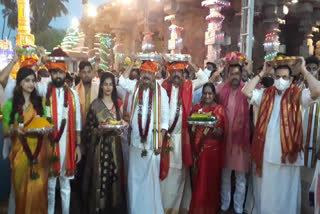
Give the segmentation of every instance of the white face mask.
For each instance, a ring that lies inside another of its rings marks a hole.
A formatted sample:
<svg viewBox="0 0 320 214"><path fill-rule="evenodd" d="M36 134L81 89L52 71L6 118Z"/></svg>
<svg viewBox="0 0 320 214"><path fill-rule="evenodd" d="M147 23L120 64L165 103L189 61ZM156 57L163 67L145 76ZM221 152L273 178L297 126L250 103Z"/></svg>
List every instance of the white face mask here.
<svg viewBox="0 0 320 214"><path fill-rule="evenodd" d="M290 82L289 80L285 80L282 78L280 78L274 81L274 86L278 89L276 90L283 91L284 91L289 88L291 83Z"/></svg>
<svg viewBox="0 0 320 214"><path fill-rule="evenodd" d="M41 82L43 82L47 83L51 82L51 77L41 77Z"/></svg>
<svg viewBox="0 0 320 214"><path fill-rule="evenodd" d="M212 71L211 71L206 68L205 67L204 71L208 78L210 78L210 75Z"/></svg>

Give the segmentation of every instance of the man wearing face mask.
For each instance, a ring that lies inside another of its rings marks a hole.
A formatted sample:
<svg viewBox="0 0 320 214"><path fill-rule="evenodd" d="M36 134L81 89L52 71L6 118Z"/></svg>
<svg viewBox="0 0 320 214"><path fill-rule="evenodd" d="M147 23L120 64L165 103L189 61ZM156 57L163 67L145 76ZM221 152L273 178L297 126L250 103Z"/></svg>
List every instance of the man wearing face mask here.
<svg viewBox="0 0 320 214"><path fill-rule="evenodd" d="M221 84L216 87L219 101L226 109L226 113L228 125L224 158L224 167L222 175L221 202L221 210L226 211L229 209L231 201L231 176L233 170L236 178L235 192L233 198L233 208L236 213L243 213L243 207L246 189L246 172L248 172L249 164L250 129L249 104L246 97L240 92L244 85L242 81L242 72L244 69L244 65L246 58L244 55L238 52L231 52L224 58L223 62L219 63L219 72L224 70L228 71L229 76L227 81L225 83ZM225 65L227 69L223 69Z"/></svg>
<svg viewBox="0 0 320 214"><path fill-rule="evenodd" d="M301 63L297 68L302 74L309 85L309 89L301 89L291 83L293 80L291 68L286 64L275 67L275 81L274 86L266 89L255 89L261 78L268 74L272 69L269 62L265 62L263 71L250 81L242 91L245 96L250 99L251 103L260 107L252 147L252 158L255 165L256 176L261 177L254 187L257 191L255 213L274 214L290 213L291 214L300 214L301 202L300 167L304 165L303 150L302 112L302 108L306 108L315 103L320 96L320 83L315 77L306 70L304 58L300 58Z"/></svg>
<svg viewBox="0 0 320 214"><path fill-rule="evenodd" d="M48 214L53 214L55 209L55 198L57 178L59 178L62 209L62 214L68 214L69 212L71 191L70 183L70 179L73 179L76 171L76 165L81 159L80 142L81 120L81 116L79 99L76 92L65 85L65 80L66 76L68 55L60 48L53 50L46 65L50 73L53 82L45 87L44 84L39 85L37 88L41 96L46 98L46 111L47 117L56 126L51 138L50 151L52 161L49 172L48 191Z"/></svg>
<svg viewBox="0 0 320 214"><path fill-rule="evenodd" d="M130 123L131 127L131 133L129 153L128 182L128 209L130 214L148 214L155 213L164 214L161 199L159 174L160 168L160 155L164 135L169 125L169 110L167 93L155 79L155 73L158 72L158 63L150 61L145 61L140 67L140 81L128 79L129 75L131 69L127 69L119 79L119 86L132 94L132 103Z"/></svg>
<svg viewBox="0 0 320 214"><path fill-rule="evenodd" d="M197 79L191 81L183 78L183 72L186 67L187 62L175 62L167 64L167 70L170 75L168 79L163 82L162 86L167 92L169 99L169 128L165 136L161 158L160 172L162 200L165 213L178 213L187 212L190 206L191 196L190 173L189 168L193 162L192 159L190 139L187 120L190 114L192 104L193 92L203 86L208 80L208 78L204 72L199 70L195 65L189 62L190 65L195 68Z"/></svg>

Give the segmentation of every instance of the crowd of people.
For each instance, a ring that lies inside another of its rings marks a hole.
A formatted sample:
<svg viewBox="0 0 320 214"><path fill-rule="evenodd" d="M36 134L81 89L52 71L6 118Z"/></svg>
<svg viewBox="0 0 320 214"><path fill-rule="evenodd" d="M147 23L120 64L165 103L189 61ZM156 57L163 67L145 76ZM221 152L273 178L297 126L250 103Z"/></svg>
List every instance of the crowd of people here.
<svg viewBox="0 0 320 214"><path fill-rule="evenodd" d="M314 178L310 185L310 199L317 214L320 206L318 179L320 172L318 133L320 104L319 59L313 56L306 59L299 57L294 65L284 62L277 65L268 60L257 71L253 71L251 62L242 54L234 52L217 63L207 62L203 70L190 61L159 62L144 60L138 68L135 60L120 72L96 70L89 61L80 61L77 73L69 73L67 65L68 56L61 48L57 48L44 60L42 55L37 58L16 56L0 74L0 82L5 91L1 92L4 144L3 155L9 155L11 171L11 189L8 213L26 214L45 213L53 214L59 208L63 214L74 213L70 208L71 192L75 192L80 198L81 213L148 214L207 214L224 213L231 209L236 213L273 214L301 214L301 197L309 197L301 194L301 167L312 170ZM55 126L52 132L29 133L25 128L37 118L44 118ZM189 125L188 118L194 113L208 113L217 119L216 125ZM106 129L100 125L108 121L127 121L128 129ZM56 192L60 192L61 208L55 204ZM21 67L15 73L13 68L18 61Z"/></svg>

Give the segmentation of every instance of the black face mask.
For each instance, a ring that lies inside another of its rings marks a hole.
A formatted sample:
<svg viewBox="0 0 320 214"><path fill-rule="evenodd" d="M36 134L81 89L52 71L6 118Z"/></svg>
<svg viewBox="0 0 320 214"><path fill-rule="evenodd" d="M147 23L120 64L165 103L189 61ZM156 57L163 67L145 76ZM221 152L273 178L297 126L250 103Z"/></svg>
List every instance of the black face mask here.
<svg viewBox="0 0 320 214"><path fill-rule="evenodd" d="M271 77L266 76L268 77L263 77L261 80L261 84L265 87L267 88L273 86L274 84L274 79Z"/></svg>
<svg viewBox="0 0 320 214"><path fill-rule="evenodd" d="M65 82L65 79L57 78L52 80L53 85L57 88L59 88L63 86Z"/></svg>

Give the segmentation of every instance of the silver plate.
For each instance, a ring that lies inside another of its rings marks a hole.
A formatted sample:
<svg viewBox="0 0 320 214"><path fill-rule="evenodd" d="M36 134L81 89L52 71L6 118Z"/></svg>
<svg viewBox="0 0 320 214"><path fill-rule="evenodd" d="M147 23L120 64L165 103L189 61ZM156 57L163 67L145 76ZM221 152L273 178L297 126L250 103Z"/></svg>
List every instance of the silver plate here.
<svg viewBox="0 0 320 214"><path fill-rule="evenodd" d="M136 56L136 60L140 61L144 61L148 60L157 62L161 61L162 57L162 55L158 53L154 52L150 52L152 53L138 53Z"/></svg>
<svg viewBox="0 0 320 214"><path fill-rule="evenodd" d="M188 119L188 124L192 125L201 126L213 126L217 123L217 119L216 121L189 121Z"/></svg>
<svg viewBox="0 0 320 214"><path fill-rule="evenodd" d="M102 128L110 130L119 130L126 129L130 126L128 125L100 125Z"/></svg>
<svg viewBox="0 0 320 214"><path fill-rule="evenodd" d="M190 55L182 54L165 54L164 57L165 60L169 62L189 62L187 61L191 60L191 56Z"/></svg>
<svg viewBox="0 0 320 214"><path fill-rule="evenodd" d="M45 134L49 133L53 131L55 127L47 127L43 128L33 129L28 129L26 132L31 134L36 133Z"/></svg>

